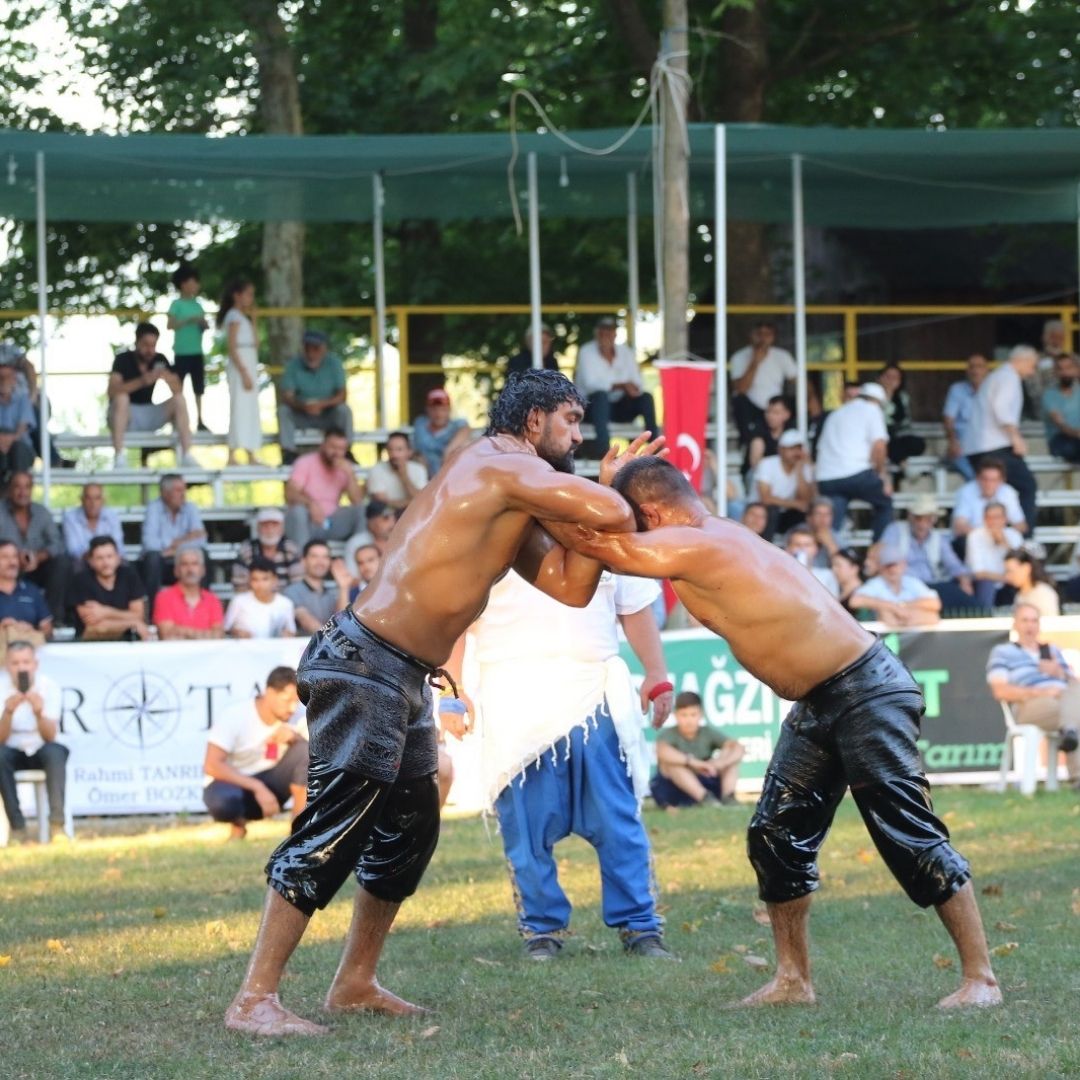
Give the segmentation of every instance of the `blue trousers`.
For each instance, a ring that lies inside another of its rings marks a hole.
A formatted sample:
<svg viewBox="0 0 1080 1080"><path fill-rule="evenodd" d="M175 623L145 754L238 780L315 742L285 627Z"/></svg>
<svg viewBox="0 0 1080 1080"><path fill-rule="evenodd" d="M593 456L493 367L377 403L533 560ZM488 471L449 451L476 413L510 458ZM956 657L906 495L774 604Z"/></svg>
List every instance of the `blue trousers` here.
<svg viewBox="0 0 1080 1080"><path fill-rule="evenodd" d="M657 913L650 847L613 724L606 704L589 723L587 731L578 726L524 775L511 781L496 800L496 808L519 911L519 930L525 936L557 933L568 928L572 907L558 880L553 848L556 843L574 833L594 846L599 860L602 890L602 912L605 924L631 935L660 932L663 920Z"/></svg>

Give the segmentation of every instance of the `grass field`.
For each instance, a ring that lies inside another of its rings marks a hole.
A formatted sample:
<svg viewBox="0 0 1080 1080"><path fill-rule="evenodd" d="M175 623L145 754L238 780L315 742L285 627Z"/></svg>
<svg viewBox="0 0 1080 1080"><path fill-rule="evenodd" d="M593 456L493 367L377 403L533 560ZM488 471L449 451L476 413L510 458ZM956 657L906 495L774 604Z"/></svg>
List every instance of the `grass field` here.
<svg viewBox="0 0 1080 1080"><path fill-rule="evenodd" d="M682 957L681 965L628 959L598 916L598 877L591 849L575 839L559 849L564 883L576 906L573 937L558 960L543 966L522 959L499 841L476 820L447 822L437 855L417 897L406 905L387 946L380 975L388 987L438 1010L430 1019L402 1021L360 1016L333 1020L333 1034L323 1040L258 1043L225 1032L220 1020L244 970L263 894L261 865L285 824L257 826L245 844L223 844L221 827L178 825L142 835L84 839L68 847L7 849L0 857L0 1078L175 1078L467 1077L1080 1077L1080 798L1065 792L1033 799L945 789L936 796L960 849L970 858L1007 1006L987 1013L941 1014L932 1005L958 981L949 943L935 916L909 905L874 852L848 799L822 857L824 881L812 922L818 1006L749 1012L724 1008L765 981L754 957L773 963L770 931L754 920L755 894L742 840L750 808L648 814L671 947ZM354 892L350 884L327 910L315 917L282 988L287 1004L314 1019L336 964Z"/></svg>

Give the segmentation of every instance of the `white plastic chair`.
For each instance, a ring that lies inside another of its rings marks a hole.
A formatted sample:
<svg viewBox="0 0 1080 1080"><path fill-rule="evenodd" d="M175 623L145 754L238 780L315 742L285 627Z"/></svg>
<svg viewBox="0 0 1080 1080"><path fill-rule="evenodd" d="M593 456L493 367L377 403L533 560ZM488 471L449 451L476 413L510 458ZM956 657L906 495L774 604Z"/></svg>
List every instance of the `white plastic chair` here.
<svg viewBox="0 0 1080 1080"><path fill-rule="evenodd" d="M1047 768L1045 780L1046 790L1053 791L1058 789L1058 733L1046 731L1035 725L1017 723L1010 704L1006 702L1000 702L1006 728L999 784L999 790L1006 791L1008 787L1010 770L1015 764L1019 772L1019 789L1022 795L1033 795L1036 789L1039 763L1039 750L1043 739L1047 745Z"/></svg>
<svg viewBox="0 0 1080 1080"><path fill-rule="evenodd" d="M46 775L44 770L33 769L16 771L15 778L17 785L25 784L33 787L35 810L38 826L38 836L40 844L47 844L50 840L50 828L46 787ZM10 826L6 813L0 807L0 848L8 846L10 835ZM69 838L74 839L73 817L69 806L65 806L65 816L64 831Z"/></svg>

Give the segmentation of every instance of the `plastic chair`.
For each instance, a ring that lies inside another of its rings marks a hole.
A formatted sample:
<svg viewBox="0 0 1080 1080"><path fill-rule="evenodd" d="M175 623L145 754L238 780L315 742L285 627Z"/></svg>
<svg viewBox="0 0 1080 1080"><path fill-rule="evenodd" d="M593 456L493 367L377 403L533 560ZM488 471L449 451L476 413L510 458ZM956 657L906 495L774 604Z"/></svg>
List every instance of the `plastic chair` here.
<svg viewBox="0 0 1080 1080"><path fill-rule="evenodd" d="M1035 725L1017 723L1010 704L1006 702L1000 702L1006 728L1000 775L999 790L1007 791L1009 771L1015 763L1019 770L1019 789L1022 795L1033 795L1036 789L1040 744L1045 739L1047 746L1047 770L1045 780L1046 790L1053 791L1058 789L1058 732L1048 732Z"/></svg>
<svg viewBox="0 0 1080 1080"><path fill-rule="evenodd" d="M50 840L50 828L46 787L46 775L44 770L19 770L15 774L16 784L27 784L33 787L36 816L38 825L38 839L41 844L48 844ZM6 813L0 808L0 848L8 846L10 835L10 826ZM73 817L70 808L65 806L65 815L64 832L70 839L74 839Z"/></svg>

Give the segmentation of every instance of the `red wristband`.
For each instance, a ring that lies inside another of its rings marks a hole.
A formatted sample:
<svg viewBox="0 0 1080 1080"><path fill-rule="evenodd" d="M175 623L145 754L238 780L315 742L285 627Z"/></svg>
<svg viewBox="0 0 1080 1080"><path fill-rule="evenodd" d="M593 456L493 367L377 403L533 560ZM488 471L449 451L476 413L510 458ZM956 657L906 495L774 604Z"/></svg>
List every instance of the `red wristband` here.
<svg viewBox="0 0 1080 1080"><path fill-rule="evenodd" d="M663 681L656 684L650 691L648 695L648 701L653 702L658 697L663 694L674 690L673 684L669 681Z"/></svg>

